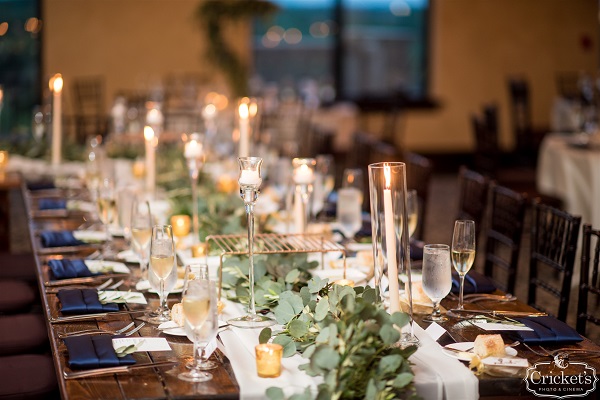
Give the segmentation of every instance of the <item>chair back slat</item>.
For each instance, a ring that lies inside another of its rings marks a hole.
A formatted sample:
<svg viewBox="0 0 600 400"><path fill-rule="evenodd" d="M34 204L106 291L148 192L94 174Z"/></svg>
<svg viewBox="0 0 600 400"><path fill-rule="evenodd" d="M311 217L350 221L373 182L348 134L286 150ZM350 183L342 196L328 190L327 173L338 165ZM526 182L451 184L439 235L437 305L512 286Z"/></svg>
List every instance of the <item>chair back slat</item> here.
<svg viewBox="0 0 600 400"><path fill-rule="evenodd" d="M458 208L457 219L467 219L475 221L476 232L478 238L481 231L483 219L487 203L487 198L489 186L489 180L479 173L469 169L465 166L461 166L459 172L459 204Z"/></svg>
<svg viewBox="0 0 600 400"><path fill-rule="evenodd" d="M537 299L539 290L550 296L558 299L558 311L556 315L558 319L565 321L567 316L570 291L581 218L541 203L535 201L533 205L533 216L531 230L530 263L530 270L528 296L528 304L536 307L542 300ZM559 289L549 281L553 276L557 277ZM544 298L543 303L549 302ZM554 270L555 274L548 272Z"/></svg>
<svg viewBox="0 0 600 400"><path fill-rule="evenodd" d="M600 320L598 315L594 315L588 310L589 302L589 293L593 294L595 299L596 313L598 308L598 303L600 300L600 288L598 284L598 272L600 261L600 230L594 230L590 224L584 224L583 230L580 281L578 299L576 329L580 334L585 335L587 322L591 322L596 325L600 325Z"/></svg>

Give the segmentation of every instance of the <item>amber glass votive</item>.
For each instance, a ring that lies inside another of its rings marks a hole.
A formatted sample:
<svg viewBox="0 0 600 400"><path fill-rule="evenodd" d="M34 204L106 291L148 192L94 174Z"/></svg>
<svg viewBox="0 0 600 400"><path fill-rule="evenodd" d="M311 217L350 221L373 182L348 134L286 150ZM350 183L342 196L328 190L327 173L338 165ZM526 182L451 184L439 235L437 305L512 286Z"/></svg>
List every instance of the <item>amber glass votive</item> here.
<svg viewBox="0 0 600 400"><path fill-rule="evenodd" d="M341 279L334 281L335 284L343 286L348 286L353 287L355 286L355 282L353 280L345 279Z"/></svg>
<svg viewBox="0 0 600 400"><path fill-rule="evenodd" d="M145 175L145 164L144 160L135 160L132 166L132 174L134 178L139 179L143 178Z"/></svg>
<svg viewBox="0 0 600 400"><path fill-rule="evenodd" d="M187 215L173 215L170 220L171 224L173 228L173 235L179 238L183 238L189 234L191 225L191 218Z"/></svg>
<svg viewBox="0 0 600 400"><path fill-rule="evenodd" d="M281 372L281 362L283 350L282 346L278 344L268 343L255 345L256 361L257 371L259 377L268 378L274 378L280 376Z"/></svg>
<svg viewBox="0 0 600 400"><path fill-rule="evenodd" d="M206 257L207 255L207 244L205 243L195 243L197 244L193 244L191 248L192 252L192 256L193 258Z"/></svg>
<svg viewBox="0 0 600 400"><path fill-rule="evenodd" d="M9 158L9 152L6 150L0 150L0 170L4 170L7 167Z"/></svg>

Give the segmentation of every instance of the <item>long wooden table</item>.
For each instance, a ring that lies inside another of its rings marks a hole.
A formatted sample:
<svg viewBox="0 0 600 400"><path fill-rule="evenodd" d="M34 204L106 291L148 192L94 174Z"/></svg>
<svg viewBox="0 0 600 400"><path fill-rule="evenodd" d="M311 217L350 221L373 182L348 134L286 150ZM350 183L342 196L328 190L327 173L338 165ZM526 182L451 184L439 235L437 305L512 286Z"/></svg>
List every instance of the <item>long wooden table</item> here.
<svg viewBox="0 0 600 400"><path fill-rule="evenodd" d="M211 372L215 378L209 382L194 384L177 379L177 374L185 368L179 363L173 367L142 369L127 373L72 380L65 380L62 375L69 370L65 345L58 335L62 333L94 328L100 328L114 331L133 321L139 324L134 315L114 315L105 320L97 320L66 323L51 323L51 318L59 315L59 311L55 288L47 287L48 271L47 261L52 258L60 257L83 258L98 249L94 246L80 246L75 248L45 249L40 245L39 232L46 229L74 229L86 221L87 216L80 213L69 213L63 215L48 213L37 213L33 208L36 201L23 185L24 196L29 217L30 238L36 256L41 297L46 315L46 321L61 392L64 399L218 399L239 398L239 388L228 359L217 350L212 357L219 363L219 367ZM165 337L173 350L168 352L134 353L138 363L158 362L166 360L179 361L192 356L192 345L185 337L169 336L158 330L155 326L148 324L136 334L151 337ZM522 377L495 377L484 374L479 377L479 392L481 397L533 396L526 389ZM442 344L457 341L472 341L483 331L468 322L451 319L442 324L450 334L441 339ZM519 311L536 311L519 301L507 303L484 302L468 305L474 309L501 309ZM519 356L527 358L531 364L549 359L538 356L519 345ZM586 339L576 346L600 351L600 347ZM585 362L600 371L600 358L585 358ZM456 307L456 302L447 297L442 303L445 308ZM158 303L157 295L147 294L149 302L153 307ZM119 290L128 290L133 282L127 280ZM427 324L421 321L422 315L416 315L415 320L424 328ZM170 296L171 303L180 300L175 296ZM114 246L120 246L116 240Z"/></svg>

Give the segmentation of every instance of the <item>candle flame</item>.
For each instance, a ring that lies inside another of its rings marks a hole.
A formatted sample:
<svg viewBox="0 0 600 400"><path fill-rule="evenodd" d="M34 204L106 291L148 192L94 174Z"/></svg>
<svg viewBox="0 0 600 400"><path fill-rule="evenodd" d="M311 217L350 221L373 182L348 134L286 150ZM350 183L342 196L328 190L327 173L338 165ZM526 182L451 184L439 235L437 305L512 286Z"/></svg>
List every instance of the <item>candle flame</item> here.
<svg viewBox="0 0 600 400"><path fill-rule="evenodd" d="M385 186L386 189L390 189L391 187L391 169L389 165L385 165L384 168Z"/></svg>
<svg viewBox="0 0 600 400"><path fill-rule="evenodd" d="M150 141L154 138L154 130L149 126L145 126L144 129L144 136L145 140Z"/></svg>
<svg viewBox="0 0 600 400"><path fill-rule="evenodd" d="M256 102L251 102L249 106L249 114L251 117L255 117L257 114L258 110L258 106Z"/></svg>
<svg viewBox="0 0 600 400"><path fill-rule="evenodd" d="M62 90L63 86L63 82L62 75L60 74L55 74L50 80L50 89L52 90L56 93L60 93Z"/></svg>
<svg viewBox="0 0 600 400"><path fill-rule="evenodd" d="M239 105L239 117L242 119L248 119L249 115L248 105L245 103L243 103Z"/></svg>

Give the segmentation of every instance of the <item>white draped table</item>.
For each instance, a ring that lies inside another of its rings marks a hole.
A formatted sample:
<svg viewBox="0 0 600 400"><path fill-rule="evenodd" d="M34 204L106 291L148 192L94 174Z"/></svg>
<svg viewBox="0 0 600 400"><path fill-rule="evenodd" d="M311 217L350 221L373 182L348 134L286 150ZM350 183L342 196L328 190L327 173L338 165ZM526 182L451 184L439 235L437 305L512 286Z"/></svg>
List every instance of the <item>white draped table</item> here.
<svg viewBox="0 0 600 400"><path fill-rule="evenodd" d="M317 385L323 381L320 377L314 378L307 375L297 367L309 361L297 355L282 360L282 375L277 378L261 378L257 376L254 347L258 342L259 329L247 329L231 328L220 333L221 342L220 349L230 360L237 381L240 387L240 399L245 400L256 400L265 398L265 389L274 386L281 387L287 395L303 392L306 387L312 387L315 394ZM470 370L458 360L443 353L440 345L428 336L424 330L416 325L415 334L420 340L420 346L416 353L410 358L415 376L414 382L418 395L427 400L459 399L466 400L478 398L478 380ZM242 305L225 300L226 306L221 317L223 320L245 314ZM277 331L278 327L274 326L272 330Z"/></svg>
<svg viewBox="0 0 600 400"><path fill-rule="evenodd" d="M586 144L587 137L578 135L551 134L545 137L540 148L537 171L537 182L538 190L542 193L557 197L563 201L566 211L573 215L582 216L582 223L589 223L596 227L600 227L600 145L594 141Z"/></svg>

